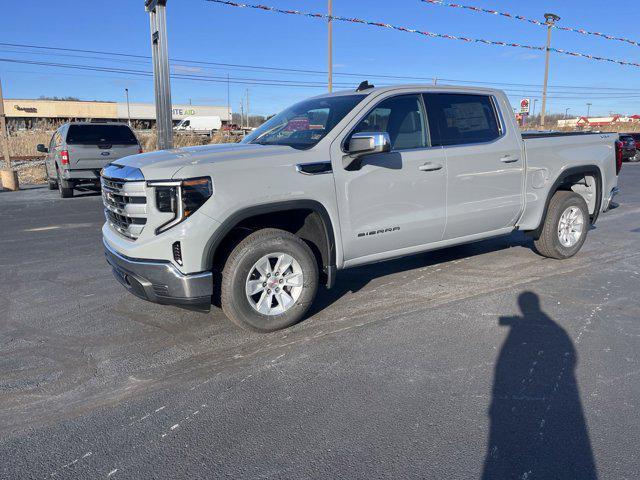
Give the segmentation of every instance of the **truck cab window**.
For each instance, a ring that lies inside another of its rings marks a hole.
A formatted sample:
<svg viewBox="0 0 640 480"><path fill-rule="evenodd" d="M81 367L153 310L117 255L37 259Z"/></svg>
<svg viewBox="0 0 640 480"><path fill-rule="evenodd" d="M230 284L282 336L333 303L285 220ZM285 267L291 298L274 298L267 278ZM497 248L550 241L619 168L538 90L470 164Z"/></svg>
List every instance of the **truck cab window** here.
<svg viewBox="0 0 640 480"><path fill-rule="evenodd" d="M501 136L500 124L491 97L484 95L437 93L424 95L429 122L431 126L432 144L436 146L449 146L488 142L496 139Z"/></svg>
<svg viewBox="0 0 640 480"><path fill-rule="evenodd" d="M387 132L390 138L392 150L403 150L419 148L424 148L428 146L424 117L419 95L404 95L386 99L379 104L358 124L352 133L365 132Z"/></svg>

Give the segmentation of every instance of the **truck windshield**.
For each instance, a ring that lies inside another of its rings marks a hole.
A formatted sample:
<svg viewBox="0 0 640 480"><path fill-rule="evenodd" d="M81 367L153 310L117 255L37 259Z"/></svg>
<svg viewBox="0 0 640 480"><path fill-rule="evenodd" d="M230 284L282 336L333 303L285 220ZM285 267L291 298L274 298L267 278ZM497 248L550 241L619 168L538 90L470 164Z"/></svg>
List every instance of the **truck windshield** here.
<svg viewBox="0 0 640 480"><path fill-rule="evenodd" d="M290 107L270 119L244 139L242 143L269 145L286 145L294 148L305 149L313 147L347 115L366 95L360 94L356 95L343 95L306 100Z"/></svg>
<svg viewBox="0 0 640 480"><path fill-rule="evenodd" d="M125 125L70 125L67 135L67 144L91 145L104 144L127 145L137 145L137 140L131 129Z"/></svg>

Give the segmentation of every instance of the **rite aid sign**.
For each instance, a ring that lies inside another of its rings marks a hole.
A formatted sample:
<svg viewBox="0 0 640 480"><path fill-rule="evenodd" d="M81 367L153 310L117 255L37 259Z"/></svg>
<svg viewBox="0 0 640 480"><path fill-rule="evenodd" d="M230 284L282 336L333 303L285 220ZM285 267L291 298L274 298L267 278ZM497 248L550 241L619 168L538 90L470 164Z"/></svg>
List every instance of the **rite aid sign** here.
<svg viewBox="0 0 640 480"><path fill-rule="evenodd" d="M523 114L528 115L530 111L530 99L526 98L525 98L520 101L520 114Z"/></svg>

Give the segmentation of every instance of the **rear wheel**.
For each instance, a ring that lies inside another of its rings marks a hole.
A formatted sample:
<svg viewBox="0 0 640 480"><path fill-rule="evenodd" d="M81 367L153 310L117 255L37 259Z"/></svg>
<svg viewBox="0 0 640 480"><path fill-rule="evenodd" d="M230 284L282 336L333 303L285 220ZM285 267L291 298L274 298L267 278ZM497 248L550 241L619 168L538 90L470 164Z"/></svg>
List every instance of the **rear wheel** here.
<svg viewBox="0 0 640 480"><path fill-rule="evenodd" d="M61 179L59 171L58 170L57 177L57 184L60 194L61 198L72 198L74 193L73 189L73 185L68 182Z"/></svg>
<svg viewBox="0 0 640 480"><path fill-rule="evenodd" d="M282 230L268 228L254 232L237 245L231 253L225 265L222 276L221 293L222 308L227 317L242 328L263 332L274 331L288 327L300 321L315 298L318 282L318 267L314 254L306 243L291 233Z"/></svg>
<svg viewBox="0 0 640 480"><path fill-rule="evenodd" d="M51 190L55 190L58 188L58 184L56 180L49 178L48 179L48 189Z"/></svg>
<svg viewBox="0 0 640 480"><path fill-rule="evenodd" d="M580 250L585 241L590 224L589 214L587 205L583 197L573 191L557 191L551 199L540 237L534 241L536 250L542 255L550 258L561 259L570 258Z"/></svg>

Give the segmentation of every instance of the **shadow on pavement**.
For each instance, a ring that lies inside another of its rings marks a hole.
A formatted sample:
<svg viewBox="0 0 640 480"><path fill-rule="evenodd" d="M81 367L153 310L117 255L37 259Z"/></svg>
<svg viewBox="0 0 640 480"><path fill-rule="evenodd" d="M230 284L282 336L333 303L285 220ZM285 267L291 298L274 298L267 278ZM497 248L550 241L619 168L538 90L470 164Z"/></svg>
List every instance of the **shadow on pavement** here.
<svg viewBox="0 0 640 480"><path fill-rule="evenodd" d="M533 240L521 232L515 232L509 236L505 236L447 248L401 258L344 270L339 272L337 278L335 286L329 290L320 285L316 299L306 316L307 318L325 309L349 292L355 293L366 287L371 280L389 275L426 267L518 246L526 248L533 248Z"/></svg>
<svg viewBox="0 0 640 480"><path fill-rule="evenodd" d="M510 329L501 350L495 368L491 407L489 412L490 426L487 450L482 479L597 479L597 472L575 375L577 356L573 343L566 331L541 310L539 296L531 292L524 292L517 299L523 316L500 318L499 324Z"/></svg>

